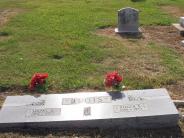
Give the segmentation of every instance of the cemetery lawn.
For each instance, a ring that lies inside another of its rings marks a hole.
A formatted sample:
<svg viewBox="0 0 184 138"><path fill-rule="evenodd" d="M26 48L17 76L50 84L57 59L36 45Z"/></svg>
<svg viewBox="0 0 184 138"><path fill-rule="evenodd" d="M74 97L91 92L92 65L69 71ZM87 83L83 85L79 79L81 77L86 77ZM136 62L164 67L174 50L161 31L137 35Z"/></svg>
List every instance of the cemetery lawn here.
<svg viewBox="0 0 184 138"><path fill-rule="evenodd" d="M99 34L97 31L108 28L115 28L117 24L117 10L123 7L130 6L140 10L140 22L143 29L150 26L157 27L168 26L177 21L179 16L175 16L170 12L169 8L176 8L178 13L184 7L184 1L180 0L166 0L156 1L154 0L134 2L130 0L123 1L87 0L80 0L76 1L72 0L21 0L13 1L7 0L5 1L0 1L0 32L0 91L25 91L32 75L37 72L49 72L49 77L48 81L49 87L49 92L77 91L82 90L104 90L103 81L106 72L117 70L124 75L124 83L128 89L140 89L165 87L174 90L175 86L181 93L181 89L178 86L184 87L184 83L183 79L184 75L184 50L178 45L174 47L166 42L159 42L146 36L140 39L128 38L126 39L122 38L118 39ZM154 34L153 27L152 34ZM161 37L160 40L165 39Z"/></svg>

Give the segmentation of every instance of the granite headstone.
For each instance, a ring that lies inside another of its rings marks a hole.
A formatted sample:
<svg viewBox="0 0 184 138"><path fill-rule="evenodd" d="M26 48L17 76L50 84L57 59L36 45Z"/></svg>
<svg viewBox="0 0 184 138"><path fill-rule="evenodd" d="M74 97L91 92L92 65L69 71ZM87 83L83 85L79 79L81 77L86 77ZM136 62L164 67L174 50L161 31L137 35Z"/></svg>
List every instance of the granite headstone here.
<svg viewBox="0 0 184 138"><path fill-rule="evenodd" d="M41 95L40 97L36 97L28 95L22 96L8 96L5 101L3 106L0 111L0 128L29 127L59 128L65 128L63 129L72 128L113 128L111 127L120 128L148 128L161 127L176 126L178 122L179 115L177 110L170 97L166 89L151 89L147 90L133 90L121 92L94 92L63 94L57 94Z"/></svg>
<svg viewBox="0 0 184 138"><path fill-rule="evenodd" d="M139 33L139 11L133 8L132 8L129 7L125 8L118 10L118 28L115 29L115 32L120 33Z"/></svg>

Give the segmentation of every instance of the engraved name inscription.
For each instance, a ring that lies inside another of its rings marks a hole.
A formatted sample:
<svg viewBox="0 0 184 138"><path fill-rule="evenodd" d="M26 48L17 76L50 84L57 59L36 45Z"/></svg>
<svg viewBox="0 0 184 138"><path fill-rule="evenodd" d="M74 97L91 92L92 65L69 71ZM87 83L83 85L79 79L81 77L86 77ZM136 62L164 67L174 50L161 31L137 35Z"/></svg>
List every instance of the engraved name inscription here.
<svg viewBox="0 0 184 138"><path fill-rule="evenodd" d="M127 96L130 102L131 101L141 101L146 100L144 98L136 96L129 95Z"/></svg>
<svg viewBox="0 0 184 138"><path fill-rule="evenodd" d="M106 103L111 103L112 102L112 98L109 96L101 96L99 97L89 97L84 99L76 98L63 98L62 101L62 105L69 105L78 104L84 102L87 104L91 104Z"/></svg>
<svg viewBox="0 0 184 138"><path fill-rule="evenodd" d="M78 98L63 98L62 101L62 105L69 105L78 104L83 102L83 100Z"/></svg>
<svg viewBox="0 0 184 138"><path fill-rule="evenodd" d="M112 98L108 96L103 96L99 97L90 97L85 99L85 103L89 104L102 103L111 103L112 102Z"/></svg>
<svg viewBox="0 0 184 138"><path fill-rule="evenodd" d="M61 108L45 108L41 109L31 109L27 111L26 116L27 117L31 117L46 116L59 116L61 113Z"/></svg>
<svg viewBox="0 0 184 138"><path fill-rule="evenodd" d="M138 103L140 104L133 104L119 105L114 105L113 108L114 113L124 112L128 112L143 111L148 109L148 108L147 104L143 103Z"/></svg>
<svg viewBox="0 0 184 138"><path fill-rule="evenodd" d="M28 106L44 106L45 104L45 100L39 100L41 101L33 102L32 103L27 105Z"/></svg>

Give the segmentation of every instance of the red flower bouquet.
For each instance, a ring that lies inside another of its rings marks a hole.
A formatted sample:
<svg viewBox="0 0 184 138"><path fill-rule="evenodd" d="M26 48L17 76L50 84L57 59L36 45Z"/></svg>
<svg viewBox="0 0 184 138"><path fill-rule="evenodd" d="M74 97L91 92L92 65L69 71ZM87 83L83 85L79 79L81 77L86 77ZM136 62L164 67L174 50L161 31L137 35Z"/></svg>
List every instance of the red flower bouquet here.
<svg viewBox="0 0 184 138"><path fill-rule="evenodd" d="M115 71L113 72L107 73L105 78L104 83L107 88L111 88L117 91L121 91L122 89L122 84L121 83L123 79L122 76L119 75L117 71Z"/></svg>
<svg viewBox="0 0 184 138"><path fill-rule="evenodd" d="M32 91L37 91L42 92L46 91L46 78L48 78L48 74L46 73L35 73L32 77L31 81L29 85L29 90Z"/></svg>

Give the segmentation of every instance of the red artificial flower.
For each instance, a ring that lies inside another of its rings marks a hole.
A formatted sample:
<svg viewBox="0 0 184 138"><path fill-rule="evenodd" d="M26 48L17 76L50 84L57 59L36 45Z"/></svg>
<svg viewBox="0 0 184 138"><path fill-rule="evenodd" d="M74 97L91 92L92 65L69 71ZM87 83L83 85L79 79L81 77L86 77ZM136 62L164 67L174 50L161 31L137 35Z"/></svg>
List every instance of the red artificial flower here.
<svg viewBox="0 0 184 138"><path fill-rule="evenodd" d="M105 82L105 86L108 87L118 86L121 82L123 79L118 73L119 72L115 71L113 72L107 73L106 75Z"/></svg>
<svg viewBox="0 0 184 138"><path fill-rule="evenodd" d="M29 87L29 88L31 91L35 90L35 88L39 85L44 85L46 81L45 80L47 77L48 79L48 74L46 73L35 73L32 77Z"/></svg>

